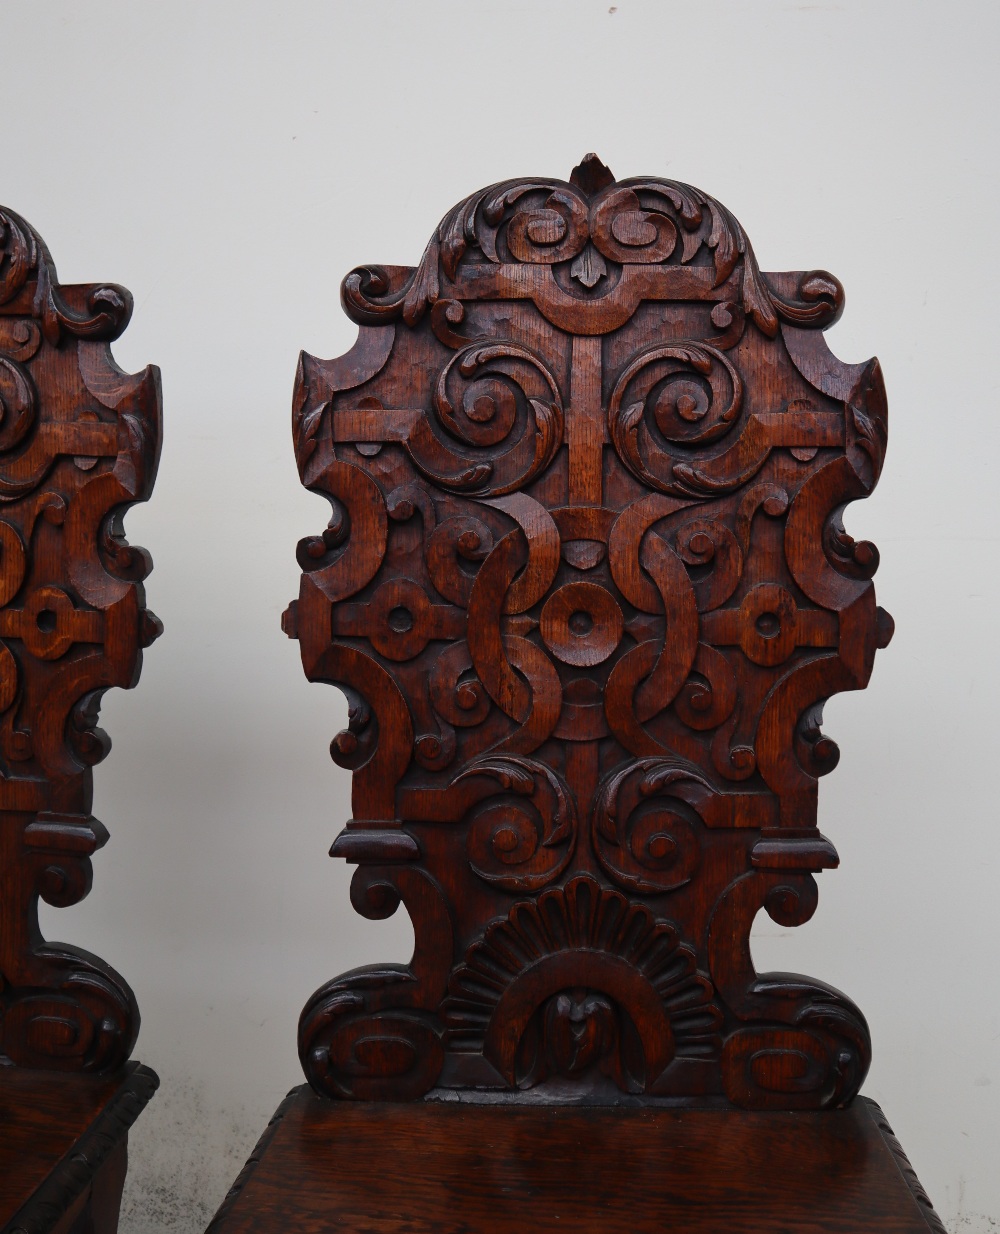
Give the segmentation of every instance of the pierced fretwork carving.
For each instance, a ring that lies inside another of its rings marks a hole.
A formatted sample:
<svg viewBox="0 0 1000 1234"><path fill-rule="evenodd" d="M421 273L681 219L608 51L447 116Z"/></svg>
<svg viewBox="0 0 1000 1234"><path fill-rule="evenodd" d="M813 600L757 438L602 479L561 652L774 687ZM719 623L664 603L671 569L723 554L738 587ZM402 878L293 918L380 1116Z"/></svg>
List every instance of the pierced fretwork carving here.
<svg viewBox="0 0 1000 1234"><path fill-rule="evenodd" d="M59 286L50 253L32 227L11 211L0 210L0 1064L73 1070L112 1070L128 1057L140 1025L134 997L122 978L99 959L70 946L44 944L38 925L38 898L62 907L83 899L92 884L91 856L107 839L107 831L92 815L92 768L111 746L97 722L101 697L109 686L132 687L138 678L142 650L160 633L159 621L145 608L142 582L152 565L146 551L126 543L121 522L129 505L149 498L161 447L159 370L128 376L114 362L108 344L124 330L133 308L130 293L115 284Z"/></svg>
<svg viewBox="0 0 1000 1234"><path fill-rule="evenodd" d="M842 1105L855 1095L870 1063L869 1033L861 1012L843 995L813 978L754 972L748 935L760 909L785 925L804 923L816 908L816 872L838 865L836 850L816 829L817 779L837 765L838 747L820 731L823 702L836 692L863 688L893 625L874 600L875 548L843 530L843 507L873 490L886 448L886 400L878 362L842 365L821 334L843 310L843 288L826 272L761 274L746 234L724 206L685 184L645 177L619 182L591 155L565 181L537 179L500 183L469 197L443 219L417 268L360 267L343 280L343 307L361 327L354 349L332 362L301 356L292 425L302 483L333 507L326 530L300 543L301 592L284 619L310 679L339 685L350 701L350 726L332 741L333 759L353 772L353 815L331 851L357 865L351 899L360 913L378 919L405 903L417 940L410 965L361 968L317 991L300 1019L300 1053L308 1079L322 1094L367 1099L417 1099L433 1087L523 1089L556 1081L693 1102L726 1101L745 1107L815 1108Z"/></svg>

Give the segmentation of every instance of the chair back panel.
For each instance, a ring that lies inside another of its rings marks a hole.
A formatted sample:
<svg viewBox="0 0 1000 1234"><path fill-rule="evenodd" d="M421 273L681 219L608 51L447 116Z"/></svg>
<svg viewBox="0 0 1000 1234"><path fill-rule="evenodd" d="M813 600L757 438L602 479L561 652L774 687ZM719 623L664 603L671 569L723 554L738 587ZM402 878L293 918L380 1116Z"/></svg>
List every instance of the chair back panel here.
<svg viewBox="0 0 1000 1234"><path fill-rule="evenodd" d="M161 447L160 373L153 366L132 377L118 369L108 346L127 326L133 302L125 288L111 284L59 286L51 254L31 226L11 211L0 209L0 1064L67 1070L111 1071L128 1058L139 1028L138 1013L130 987L107 964L71 946L44 943L38 926L38 898L62 907L83 899L92 884L91 854L107 840L106 830L92 815L92 767L107 754L111 741L97 725L101 696L110 686L132 687L138 679L142 650L161 632L158 620L145 608L142 582L152 565L148 553L124 540L122 518L129 505L149 498Z"/></svg>
<svg viewBox="0 0 1000 1234"><path fill-rule="evenodd" d="M726 207L691 186L645 176L620 183L591 155L564 181L537 178L498 183L464 200L442 220L417 267L359 267L343 280L342 305L361 328L354 348L333 362L301 356L292 415L301 482L332 504L328 527L300 543L301 593L284 618L310 679L339 685L350 701L350 724L332 743L333 759L353 772L353 814L331 851L358 866L350 896L359 913L379 919L406 905L417 940L410 965L361 968L322 987L302 1012L299 1049L309 1082L328 1096L405 1101L442 1088L712 1103L795 1109L843 1105L856 1093L870 1062L868 1028L846 997L812 978L754 972L748 936L759 909L786 925L804 923L816 907L815 873L838 864L834 846L816 830L817 779L837 763L837 746L820 731L823 702L834 692L863 688L892 622L874 603L875 548L846 534L840 512L877 483L886 443L886 402L878 361L845 366L829 352L821 333L842 311L843 289L827 272L761 274L746 234Z"/></svg>

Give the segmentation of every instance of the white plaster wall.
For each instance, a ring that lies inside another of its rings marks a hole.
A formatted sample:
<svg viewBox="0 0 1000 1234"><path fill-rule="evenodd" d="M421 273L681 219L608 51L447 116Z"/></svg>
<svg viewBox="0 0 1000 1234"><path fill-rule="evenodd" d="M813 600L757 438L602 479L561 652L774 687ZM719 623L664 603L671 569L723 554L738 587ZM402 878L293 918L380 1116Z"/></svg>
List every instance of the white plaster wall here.
<svg viewBox="0 0 1000 1234"><path fill-rule="evenodd" d="M294 542L324 525L326 505L299 490L289 440L290 392L298 349L329 357L349 347L355 330L338 308L339 279L361 260L414 263L443 211L479 185L518 174L564 175L593 148L621 176L648 172L688 180L724 200L746 226L764 269L831 268L847 286L848 308L829 341L847 362L880 355L891 400L890 452L878 493L849 516L849 529L880 544L879 598L898 620L866 695L841 696L828 707L826 729L842 746L841 766L823 785L820 823L841 850L842 870L822 877L820 911L801 931L759 928L754 951L762 967L797 968L840 984L869 1016L876 1056L865 1091L882 1103L950 1230L989 1231L1000 1223L1000 1033L996 700L1000 691L997 463L1000 453L996 352L998 19L995 3L726 1L494 3L0 2L2 200L34 222L53 249L63 281L120 280L135 292L134 322L114 350L123 367L162 366L166 425L162 467L152 503L130 514L129 532L157 561L147 595L166 625L134 693L108 696L104 716L116 748L97 774L97 810L113 837L96 861L95 893L76 909L45 912L46 933L91 946L129 977L144 1012L137 1056L159 1070L163 1087L135 1129L123 1228L129 1234L201 1231L284 1091L300 1079L294 1048L297 1010L320 981L358 963L408 955L408 923L363 923L347 902L349 870L323 856L348 812L348 778L326 756L345 709L335 692L307 684L277 619L297 586Z"/></svg>

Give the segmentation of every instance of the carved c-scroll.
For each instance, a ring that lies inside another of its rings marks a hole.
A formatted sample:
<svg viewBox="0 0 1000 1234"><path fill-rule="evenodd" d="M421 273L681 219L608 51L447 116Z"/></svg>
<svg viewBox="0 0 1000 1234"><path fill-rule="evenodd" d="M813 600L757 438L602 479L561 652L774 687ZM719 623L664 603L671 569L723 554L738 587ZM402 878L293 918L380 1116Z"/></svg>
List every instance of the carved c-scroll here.
<svg viewBox="0 0 1000 1234"><path fill-rule="evenodd" d="M417 266L359 266L343 280L342 305L361 327L356 345L338 361L301 360L292 413L302 483L332 502L329 526L298 546L304 581L285 628L299 638L306 675L338 684L349 695L349 728L333 740L334 759L353 772L354 814L331 851L357 864L354 903L370 917L406 901L418 940L414 964L358 970L314 995L302 1020L302 1063L318 1092L361 1099L414 1100L431 1087L512 1090L571 1083L597 1100L611 1089L761 1108L814 1109L849 1102L869 1065L868 1029L853 1003L816 980L754 972L748 934L761 907L788 924L805 921L815 906L814 873L837 866L837 851L817 830L817 779L837 765L837 745L820 730L826 698L865 685L893 624L873 599L878 550L846 532L843 511L877 484L888 438L885 392L878 364L842 365L821 337L843 308L843 287L824 270L762 274L745 231L725 206L692 186L645 176L620 182L592 155L565 182L537 177L495 183L461 201L442 219ZM32 417L31 390L12 369L4 380L21 419ZM16 675L0 650L0 695L16 689ZM22 540L0 528L0 543L16 563ZM0 744L16 751L23 739L12 724Z"/></svg>
<svg viewBox="0 0 1000 1234"><path fill-rule="evenodd" d="M101 696L111 686L130 688L138 680L142 650L158 636L162 626L145 605L142 583L153 564L146 550L127 544L122 527L126 510L151 494L160 452L161 402L158 370L126 375L115 364L108 345L127 325L133 303L127 291L114 285L60 286L47 247L29 225L12 212L0 210L0 585L0 936L0 1064L63 1070L113 1071L128 1058L140 1025L135 999L123 979L99 959L70 946L44 943L38 926L38 899L59 907L74 904L90 892L92 854L108 839L104 827L91 816L92 767L109 752L110 740L98 725Z"/></svg>

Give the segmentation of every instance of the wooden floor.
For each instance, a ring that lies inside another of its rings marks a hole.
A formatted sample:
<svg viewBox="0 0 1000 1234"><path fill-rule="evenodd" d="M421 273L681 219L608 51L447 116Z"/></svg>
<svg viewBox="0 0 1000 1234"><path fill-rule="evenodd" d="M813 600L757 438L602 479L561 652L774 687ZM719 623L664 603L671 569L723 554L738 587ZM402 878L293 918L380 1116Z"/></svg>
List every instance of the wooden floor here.
<svg viewBox="0 0 1000 1234"><path fill-rule="evenodd" d="M859 1099L847 1110L817 1113L757 1113L729 1111L490 1105L425 1102L403 1105L325 1102L304 1086L288 1096L216 1217L210 1234L261 1234L265 1231L350 1231L354 1234L520 1234L560 1230L631 1234L647 1230L680 1234L829 1234L877 1230L886 1234L944 1234L877 1106Z"/></svg>

